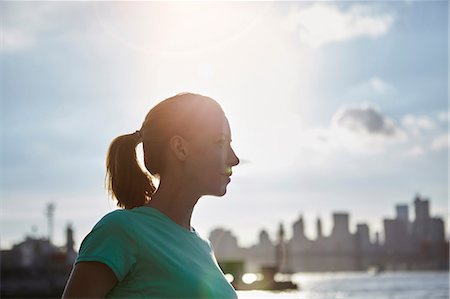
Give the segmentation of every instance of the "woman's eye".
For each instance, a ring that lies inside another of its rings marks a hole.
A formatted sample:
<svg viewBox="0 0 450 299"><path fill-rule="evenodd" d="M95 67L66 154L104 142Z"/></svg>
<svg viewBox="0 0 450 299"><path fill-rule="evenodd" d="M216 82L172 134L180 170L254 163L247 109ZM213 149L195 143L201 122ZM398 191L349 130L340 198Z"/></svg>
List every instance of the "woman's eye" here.
<svg viewBox="0 0 450 299"><path fill-rule="evenodd" d="M222 140L218 140L217 143L218 146L223 147L227 146L228 144L227 140L221 139Z"/></svg>

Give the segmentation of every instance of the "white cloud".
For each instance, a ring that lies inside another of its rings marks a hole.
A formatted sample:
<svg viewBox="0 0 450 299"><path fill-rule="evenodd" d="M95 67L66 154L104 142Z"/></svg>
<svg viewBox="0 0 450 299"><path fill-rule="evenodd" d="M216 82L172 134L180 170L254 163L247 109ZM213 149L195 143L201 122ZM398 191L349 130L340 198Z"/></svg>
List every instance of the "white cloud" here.
<svg viewBox="0 0 450 299"><path fill-rule="evenodd" d="M435 123L430 117L426 116L416 116L411 114L407 114L402 118L401 122L404 127L410 132L414 135L418 135L423 130L432 130L436 128L436 124Z"/></svg>
<svg viewBox="0 0 450 299"><path fill-rule="evenodd" d="M351 6L347 11L343 12L336 7L328 4L315 4L307 8L296 8L292 9L288 16L287 20L283 23L283 27L290 31L297 32L302 42L312 47L319 47L328 43L336 42L340 42L360 37L368 37L375 38L387 33L394 21L394 15L387 13L380 15L375 15L369 6L355 5Z"/></svg>
<svg viewBox="0 0 450 299"><path fill-rule="evenodd" d="M377 76L373 76L367 80L350 87L347 92L347 98L356 99L372 99L377 100L381 97L389 96L396 93L396 88L389 83L385 80Z"/></svg>
<svg viewBox="0 0 450 299"><path fill-rule="evenodd" d="M391 86L389 85L381 79L377 77L374 77L369 80L369 82L370 86L374 89L373 90L381 94L382 94L390 90L391 88Z"/></svg>
<svg viewBox="0 0 450 299"><path fill-rule="evenodd" d="M404 153L406 154L404 155L411 157L417 157L422 155L425 153L425 149L422 146L418 145L413 147Z"/></svg>
<svg viewBox="0 0 450 299"><path fill-rule="evenodd" d="M448 137L447 132L443 134L438 125L437 120L445 121L448 116L446 112L441 112L434 115L434 118L426 115L418 115L408 114L402 117L401 122L402 126L406 129L409 135L411 148L405 152L405 156L416 157L425 154L428 148L429 149L436 151L448 148ZM426 148L425 150L424 145L427 144Z"/></svg>
<svg viewBox="0 0 450 299"><path fill-rule="evenodd" d="M406 140L406 136L403 131L396 126L393 120L385 116L377 109L367 104L362 104L358 106L342 108L337 111L333 117L331 123L331 128L333 133L341 145L349 151L354 153L365 154L379 153L384 152L388 144L402 142Z"/></svg>
<svg viewBox="0 0 450 299"><path fill-rule="evenodd" d="M18 29L14 29L2 28L2 33L3 37L2 40L1 51L13 51L29 47L34 43L34 37L30 34Z"/></svg>
<svg viewBox="0 0 450 299"><path fill-rule="evenodd" d="M377 109L367 104L362 104L358 106L339 108L332 118L330 127L326 128L313 128L306 131L303 135L305 147L312 149L312 150L327 154L342 150L355 154L376 154L384 152L389 144L393 144L406 141L407 137L405 133L389 118L384 115Z"/></svg>
<svg viewBox="0 0 450 299"><path fill-rule="evenodd" d="M442 111L437 114L437 116L438 120L442 122L448 122L449 118L448 111Z"/></svg>
<svg viewBox="0 0 450 299"><path fill-rule="evenodd" d="M368 105L364 104L358 107L342 108L337 111L333 117L332 122L332 126L337 128L346 130L360 135L363 134L376 136L393 137L399 132L392 120L382 115L380 111Z"/></svg>
<svg viewBox="0 0 450 299"><path fill-rule="evenodd" d="M31 48L37 44L42 36L54 30L60 30L64 31L64 36L69 33L66 27L70 20L69 16L76 15L71 4L60 3L16 2L11 1L1 6L4 11L5 20L1 29L2 38L1 43L1 52L12 52Z"/></svg>
<svg viewBox="0 0 450 299"><path fill-rule="evenodd" d="M431 147L433 150L437 151L450 148L449 147L449 138L448 134L443 134L433 140Z"/></svg>

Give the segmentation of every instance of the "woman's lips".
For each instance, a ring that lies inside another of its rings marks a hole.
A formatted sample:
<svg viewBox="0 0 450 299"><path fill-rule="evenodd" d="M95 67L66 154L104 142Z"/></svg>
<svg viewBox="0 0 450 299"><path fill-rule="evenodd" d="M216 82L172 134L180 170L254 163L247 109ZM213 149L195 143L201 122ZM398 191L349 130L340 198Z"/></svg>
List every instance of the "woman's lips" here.
<svg viewBox="0 0 450 299"><path fill-rule="evenodd" d="M226 174L221 174L228 179L228 182L232 181L231 180L230 175Z"/></svg>

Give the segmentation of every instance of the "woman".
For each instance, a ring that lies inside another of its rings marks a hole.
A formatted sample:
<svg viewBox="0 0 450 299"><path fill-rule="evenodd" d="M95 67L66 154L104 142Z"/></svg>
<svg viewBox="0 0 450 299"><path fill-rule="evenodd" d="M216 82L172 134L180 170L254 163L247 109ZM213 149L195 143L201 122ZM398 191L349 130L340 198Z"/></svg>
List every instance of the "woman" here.
<svg viewBox="0 0 450 299"><path fill-rule="evenodd" d="M229 124L219 104L210 98L196 94L184 93L164 100L149 111L140 130L134 133L117 137L110 145L107 158L107 188L122 209L111 212L101 219L83 241L74 267L63 294L63 298L99 298L103 297L126 298L236 298L236 292L226 280L215 259L209 242L201 238L190 225L191 217L195 205L202 195L224 196L232 172L231 168L240 162L230 145L231 135ZM149 173L142 171L137 161L135 148L142 141L145 167ZM159 177L159 184L157 188L152 184L152 176Z"/></svg>

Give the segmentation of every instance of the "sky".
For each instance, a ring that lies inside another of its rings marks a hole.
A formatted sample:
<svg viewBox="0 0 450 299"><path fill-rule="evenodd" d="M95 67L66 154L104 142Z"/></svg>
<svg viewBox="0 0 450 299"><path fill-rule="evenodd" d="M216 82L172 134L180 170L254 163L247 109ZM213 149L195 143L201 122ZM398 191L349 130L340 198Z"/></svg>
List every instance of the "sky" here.
<svg viewBox="0 0 450 299"><path fill-rule="evenodd" d="M274 240L279 223L283 223L288 239L292 232L292 223L303 215L307 237L314 238L316 217L321 217L325 235L332 230L332 212L349 212L350 230L354 232L357 223L369 223L372 238L376 231L382 233L382 219L395 217L395 204L409 204L410 220L414 218L413 199L417 193L431 200L431 216L444 218L449 233L448 190L448 65L448 1L204 2L13 2L1 1L2 32L1 63L1 189L1 248L7 248L22 241L26 236L43 237L49 234L45 213L46 205L52 201L55 205L53 241L63 246L65 226L70 222L75 230L76 247L102 216L117 208L104 189L106 151L113 138L139 129L148 110L160 101L181 92L188 91L210 96L221 104L230 122L234 148L242 163L234 169L232 180L224 197L204 197L198 202L191 223L204 236L217 227L233 231L241 247L257 243L259 231L264 228Z"/></svg>

